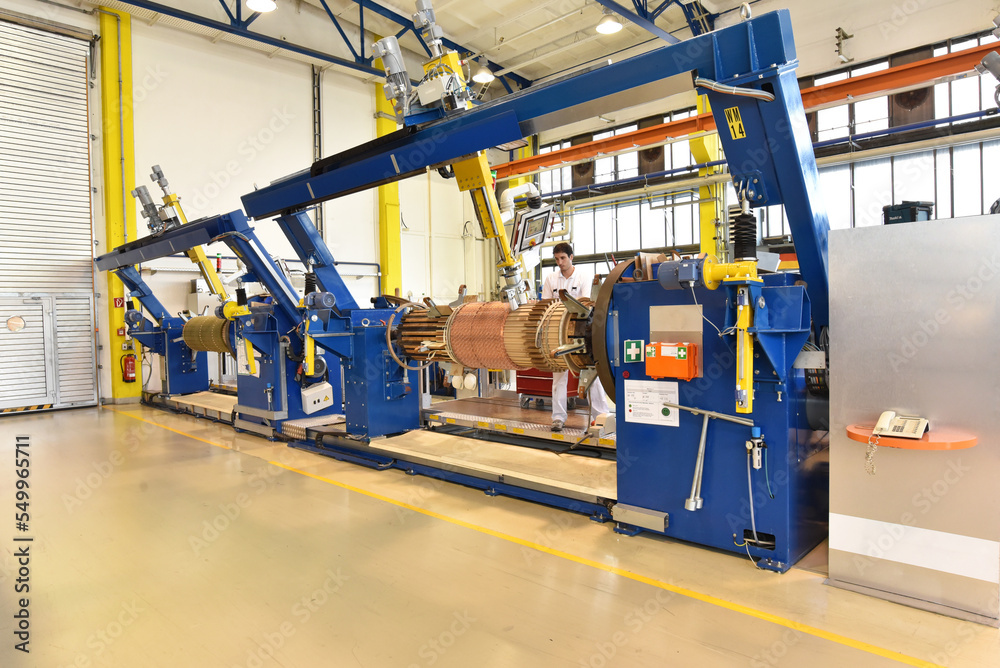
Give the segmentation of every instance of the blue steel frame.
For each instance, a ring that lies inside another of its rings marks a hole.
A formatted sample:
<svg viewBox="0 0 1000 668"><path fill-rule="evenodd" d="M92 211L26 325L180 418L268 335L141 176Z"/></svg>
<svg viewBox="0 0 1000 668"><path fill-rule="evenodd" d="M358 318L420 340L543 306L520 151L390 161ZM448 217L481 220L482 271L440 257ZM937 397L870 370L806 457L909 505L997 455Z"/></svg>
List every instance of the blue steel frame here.
<svg viewBox="0 0 1000 668"><path fill-rule="evenodd" d="M781 10L588 72L529 89L383 138L314 164L312 170L292 175L242 197L247 214L257 219L299 210L309 205L420 173L427 167L445 165L474 152L535 134L540 118L688 71L722 83L772 92L776 98L772 103L752 98L709 93L723 145L737 189L749 193L752 207L784 203L804 279L808 282L817 327L828 325L827 235L829 227L818 184L818 174L794 69L797 64L789 11Z"/></svg>
<svg viewBox="0 0 1000 668"><path fill-rule="evenodd" d="M161 379L162 385L161 393L167 395L179 395L208 390L210 384L208 370L207 353L192 351L181 338L184 322L180 317L169 316L166 309L154 295L137 270L132 266L125 266L113 271L129 290L130 297L138 300L155 321L155 324L144 318L129 328L129 334L152 352L162 357L167 371Z"/></svg>
<svg viewBox="0 0 1000 668"><path fill-rule="evenodd" d="M422 37L410 19L369 0L351 0L359 5L360 38L358 48L354 47L340 23L325 1L319 0L353 57L353 61L259 33L251 32L248 27L261 15L256 11L244 20L242 13L242 0L237 0L235 15L225 0L218 0L229 20L229 24L149 0L122 0L127 4L145 9L255 41L311 57L350 69L381 77L385 72L373 66L373 57L365 55L364 24L365 10L371 11L400 25L402 29L396 34L397 38L412 30L429 56L430 52ZM510 72L501 77L501 81L508 91L512 90L506 80L516 83L519 88L528 88L532 81ZM463 54L475 53L475 50L460 45L447 38L442 41L449 48ZM490 62L490 69L499 72L502 66Z"/></svg>

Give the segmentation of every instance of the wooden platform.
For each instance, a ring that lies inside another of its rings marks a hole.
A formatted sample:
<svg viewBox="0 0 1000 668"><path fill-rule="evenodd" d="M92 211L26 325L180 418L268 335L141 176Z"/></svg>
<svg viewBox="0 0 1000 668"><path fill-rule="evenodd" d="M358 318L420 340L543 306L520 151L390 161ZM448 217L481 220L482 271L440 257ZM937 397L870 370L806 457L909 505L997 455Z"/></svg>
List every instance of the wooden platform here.
<svg viewBox="0 0 1000 668"><path fill-rule="evenodd" d="M521 407L518 398L495 397L490 398L471 398L433 403L432 408L422 411L427 424L449 424L516 435L605 449L616 449L615 435L603 438L586 434L589 414L585 409L570 410L562 432L551 431L551 412Z"/></svg>
<svg viewBox="0 0 1000 668"><path fill-rule="evenodd" d="M237 403L237 396L206 391L187 395L170 396L156 395L151 399L152 403L166 406L172 409L229 423L232 423L232 413Z"/></svg>
<svg viewBox="0 0 1000 668"><path fill-rule="evenodd" d="M571 454L559 454L550 451L421 430L374 441L364 448L376 453L461 474L499 481L509 484L591 502L617 499L617 466L615 461Z"/></svg>

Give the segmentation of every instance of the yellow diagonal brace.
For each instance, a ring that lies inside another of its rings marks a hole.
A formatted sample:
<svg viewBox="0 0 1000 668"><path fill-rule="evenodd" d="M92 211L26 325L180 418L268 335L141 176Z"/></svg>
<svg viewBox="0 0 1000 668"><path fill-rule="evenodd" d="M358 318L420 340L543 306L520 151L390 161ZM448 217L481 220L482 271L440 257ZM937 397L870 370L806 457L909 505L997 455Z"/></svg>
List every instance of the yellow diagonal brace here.
<svg viewBox="0 0 1000 668"><path fill-rule="evenodd" d="M709 186L699 188L700 252L717 257L723 257L724 241L717 232L716 222L728 220L723 207L724 184L716 184ZM717 133L700 136L690 140L690 150L697 164L718 161L721 157L721 144ZM698 96L698 114L711 112L707 96ZM721 172L721 166L699 169L699 176L703 177Z"/></svg>
<svg viewBox="0 0 1000 668"><path fill-rule="evenodd" d="M212 294L219 296L222 301L226 301L228 297L227 292L215 269L211 264L202 246L198 246L188 250L186 254L193 263L197 264L202 275L206 281ZM186 225L188 221L184 213L177 195L172 192L162 198L165 205L173 208L182 224Z"/></svg>

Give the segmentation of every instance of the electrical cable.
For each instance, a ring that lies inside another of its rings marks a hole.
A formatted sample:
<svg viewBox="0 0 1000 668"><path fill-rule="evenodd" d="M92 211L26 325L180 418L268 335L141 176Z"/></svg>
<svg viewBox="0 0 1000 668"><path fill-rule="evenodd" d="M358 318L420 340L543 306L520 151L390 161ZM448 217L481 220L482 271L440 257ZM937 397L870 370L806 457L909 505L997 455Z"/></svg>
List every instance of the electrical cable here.
<svg viewBox="0 0 1000 668"><path fill-rule="evenodd" d="M775 497L770 487L767 449L766 446L763 450L764 465L765 473L765 480L767 487L769 498L773 500Z"/></svg>
<svg viewBox="0 0 1000 668"><path fill-rule="evenodd" d="M432 352L424 364L413 367L409 366L400 360L394 349L391 339L391 335L393 322L396 317L402 310L413 307L427 308L413 302L408 302L397 307L386 322L386 342L387 348L393 360L401 367L406 370L421 371L425 369L434 363L434 353Z"/></svg>
<svg viewBox="0 0 1000 668"><path fill-rule="evenodd" d="M694 81L695 86L703 88L719 93L752 98L768 102L776 100L774 94L765 91L749 88L730 86L702 77L696 77Z"/></svg>
<svg viewBox="0 0 1000 668"><path fill-rule="evenodd" d="M734 327L727 328L726 330L721 330L706 316L702 313L703 319L717 331L720 337L733 333L736 331ZM690 288L693 299L696 306L700 306L695 293L693 283Z"/></svg>
<svg viewBox="0 0 1000 668"><path fill-rule="evenodd" d="M760 545L760 541L756 529L751 472L752 468L751 460L752 456L748 450L747 455L747 469L748 489L751 529L755 545ZM760 569L756 562L750 554L749 549L749 541L745 541L748 556L756 568Z"/></svg>

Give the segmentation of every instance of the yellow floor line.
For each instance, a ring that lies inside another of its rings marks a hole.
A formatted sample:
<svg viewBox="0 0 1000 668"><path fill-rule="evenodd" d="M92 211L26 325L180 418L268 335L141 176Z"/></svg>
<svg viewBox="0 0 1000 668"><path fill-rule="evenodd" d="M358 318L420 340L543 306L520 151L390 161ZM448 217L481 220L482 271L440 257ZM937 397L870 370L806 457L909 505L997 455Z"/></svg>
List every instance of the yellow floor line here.
<svg viewBox="0 0 1000 668"><path fill-rule="evenodd" d="M765 612L671 584L603 563L544 546L536 543L403 502L380 494L298 469L270 459L269 464L378 500L437 519L577 563L604 571L686 597L788 628L793 630L905 664L922 668L944 668L938 664L923 660ZM228 446L218 444L142 418L135 415L104 406L113 411L184 436L221 448L232 449Z"/></svg>
<svg viewBox="0 0 1000 668"><path fill-rule="evenodd" d="M189 438L203 442L213 446L229 450L233 450L231 446L217 443L189 434L143 418L128 412L113 408L108 405L104 405L103 408L111 411L143 422Z"/></svg>

